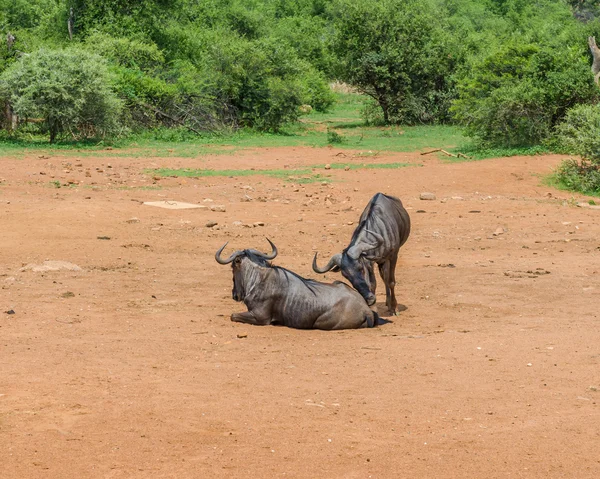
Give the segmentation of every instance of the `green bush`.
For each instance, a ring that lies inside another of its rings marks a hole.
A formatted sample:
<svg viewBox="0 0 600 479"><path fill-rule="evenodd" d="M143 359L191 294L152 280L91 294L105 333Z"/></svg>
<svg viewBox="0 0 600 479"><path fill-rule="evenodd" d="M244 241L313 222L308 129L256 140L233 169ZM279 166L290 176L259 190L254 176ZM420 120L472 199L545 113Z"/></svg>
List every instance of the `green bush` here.
<svg viewBox="0 0 600 479"><path fill-rule="evenodd" d="M299 113L298 108L303 102L303 91L301 83L302 65L292 49L268 40L250 41L239 38L229 38L216 43L208 52L214 77L210 84L211 94L218 103L230 105L240 126L254 127L266 131L278 131L285 123L297 120Z"/></svg>
<svg viewBox="0 0 600 479"><path fill-rule="evenodd" d="M465 126L466 133L487 146L515 147L538 144L550 136L554 127L564 116L567 110L577 104L594 101L599 95L590 73L587 59L584 55L583 43L580 47L533 43L523 38L516 37L511 41L499 46L486 57L474 63L470 71L458 81L458 98L451 107L456 119Z"/></svg>
<svg viewBox="0 0 600 479"><path fill-rule="evenodd" d="M280 19L279 21L274 23L269 34L271 37L292 47L298 56L309 63L315 68L329 76L332 76L332 54L328 47L328 42L329 36L327 33L329 27L323 18L310 16L293 16Z"/></svg>
<svg viewBox="0 0 600 479"><path fill-rule="evenodd" d="M337 77L374 99L380 105L384 123L412 123L442 121L447 117L448 102L439 103L438 99L447 97L452 90L451 75L453 68L453 58L448 50L443 18L435 2L411 0L374 0L370 2L357 2L353 0L335 0L332 8L334 35L331 47L337 62ZM439 110L431 109L434 104L440 106Z"/></svg>
<svg viewBox="0 0 600 479"><path fill-rule="evenodd" d="M110 63L119 65L124 67L138 69L145 71L151 71L163 65L165 61L163 53L159 49L156 44L148 40L123 37L116 37L100 32L96 32L86 38L85 45L91 51L98 54L107 59Z"/></svg>
<svg viewBox="0 0 600 479"><path fill-rule="evenodd" d="M59 136L68 134L74 139L103 137L115 134L119 129L119 120L122 104L111 90L109 74L105 63L101 57L83 50L74 49L62 50L51 50L41 49L31 54L24 56L0 75L0 95L10 103L18 116L24 118L41 118L43 131L49 134L50 142L54 142Z"/></svg>
<svg viewBox="0 0 600 479"><path fill-rule="evenodd" d="M360 111L360 116L364 121L367 126L382 126L386 124L384 119L382 110L380 106L374 99L368 97L363 100L363 105Z"/></svg>
<svg viewBox="0 0 600 479"><path fill-rule="evenodd" d="M579 105L569 110L564 119L555 129L556 134L552 141L553 148L582 156L581 161L570 159L562 162L555 172L556 179L564 188L588 194L595 194L600 193L600 105Z"/></svg>
<svg viewBox="0 0 600 479"><path fill-rule="evenodd" d="M345 140L344 136L340 134L334 130L328 128L327 131L327 140L328 144L340 144L344 142Z"/></svg>
<svg viewBox="0 0 600 479"><path fill-rule="evenodd" d="M302 103L310 105L315 110L321 112L326 112L332 107L335 102L335 96L323 74L315 69L310 64L305 63L301 73L300 82L302 89Z"/></svg>
<svg viewBox="0 0 600 479"><path fill-rule="evenodd" d="M301 103L301 97L299 93L299 86L292 81L276 77L272 77L267 79L261 86L262 92L258 92L262 97L255 96L252 100L252 104L247 104L247 106L242 114L243 123L264 131L278 131L286 123L294 121L299 117L299 107Z"/></svg>
<svg viewBox="0 0 600 479"><path fill-rule="evenodd" d="M586 194L600 194L600 165L585 160L579 161L571 159L562 162L557 169L554 176L559 184L568 190L577 191Z"/></svg>
<svg viewBox="0 0 600 479"><path fill-rule="evenodd" d="M266 20L260 9L256 8L248 8L247 3L243 1L235 2L234 0L228 9L224 9L224 15L226 22L230 27L234 31L240 36L249 39L256 39L262 37L262 33L265 27Z"/></svg>
<svg viewBox="0 0 600 479"><path fill-rule="evenodd" d="M566 151L570 153L579 155L583 158L596 164L600 164L600 105L596 104L594 105L579 105L569 110L565 116L564 120L556 126L555 132L555 136L552 143L558 149Z"/></svg>

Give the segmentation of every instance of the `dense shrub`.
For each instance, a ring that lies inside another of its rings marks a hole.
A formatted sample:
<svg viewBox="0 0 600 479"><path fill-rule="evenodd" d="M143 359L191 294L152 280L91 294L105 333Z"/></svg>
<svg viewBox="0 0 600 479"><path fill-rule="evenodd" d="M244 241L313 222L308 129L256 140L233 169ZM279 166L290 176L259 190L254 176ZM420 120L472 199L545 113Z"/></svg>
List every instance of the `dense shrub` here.
<svg viewBox="0 0 600 479"><path fill-rule="evenodd" d="M462 78L458 84L459 97L452 107L456 119L466 127L466 132L486 145L510 147L538 144L549 137L553 128L564 116L567 110L576 104L594 101L598 96L598 91L593 82L583 48L561 48L556 45L529 43L522 38L517 38L498 47L485 58L475 63L469 75Z"/></svg>
<svg viewBox="0 0 600 479"><path fill-rule="evenodd" d="M381 108L384 123L409 123L442 121L446 116L448 103L433 115L431 107L440 98L446 97L451 89L449 82L452 69L452 57L446 49L442 21L438 10L433 2L411 0L377 0L370 2L356 2L352 0L336 0L332 11L334 32L332 49L337 61L337 75L339 79L353 85L376 101Z"/></svg>
<svg viewBox="0 0 600 479"><path fill-rule="evenodd" d="M600 105L580 105L568 111L563 122L556 126L556 136L552 141L553 147L581 156L581 161L571 159L563 162L556 171L556 178L564 186L569 189L586 193L600 193Z"/></svg>
<svg viewBox="0 0 600 479"><path fill-rule="evenodd" d="M569 110L564 119L555 129L556 134L554 141L557 147L570 153L579 155L583 158L600 165L600 105L596 104L594 105L579 105Z"/></svg>
<svg viewBox="0 0 600 479"><path fill-rule="evenodd" d="M315 111L325 112L335 103L335 96L323 74L315 69L306 62L300 72L300 82L302 90L302 103L310 105Z"/></svg>
<svg viewBox="0 0 600 479"><path fill-rule="evenodd" d="M129 68L139 69L143 71L151 71L164 65L165 61L163 54L154 42L147 39L140 38L116 37L100 32L96 32L86 38L85 43L88 49L98 54L107 59L110 63Z"/></svg>
<svg viewBox="0 0 600 479"><path fill-rule="evenodd" d="M17 116L25 118L39 118L43 119L42 128L48 133L51 142L61 135L67 134L74 138L102 137L118 132L121 103L111 90L108 71L102 58L86 51L77 49L61 50L48 50L42 49L22 58L6 70L0 77L0 93L12 106Z"/></svg>
<svg viewBox="0 0 600 479"><path fill-rule="evenodd" d="M562 162L556 171L555 176L559 184L568 189L573 191L577 191L586 194L600 194L600 165L585 160L579 161L573 159L569 159Z"/></svg>
<svg viewBox="0 0 600 479"><path fill-rule="evenodd" d="M303 16L294 16L280 19L271 27L270 36L288 45L293 48L297 56L310 64L316 69L330 76L333 76L333 61L332 54L328 46L328 25L324 19L319 17Z"/></svg>
<svg viewBox="0 0 600 479"><path fill-rule="evenodd" d="M93 0L0 0L0 74L20 57L41 49L57 50L78 45L105 58L117 94L124 102L127 124L144 128L176 127L194 131L246 126L275 131L298 116L298 105L306 104L324 112L334 101L326 83L339 79L373 99L365 108L365 119L371 123L440 123L460 120L469 134L485 143L502 147L535 144L547 138L568 109L577 104L594 102L599 94L591 81L587 35L600 35L600 23L595 17L598 7L592 0L402 0L374 0L366 3L353 0ZM569 5L586 23L577 22ZM15 42L4 41L10 31ZM448 109L457 97L451 117Z"/></svg>
<svg viewBox="0 0 600 479"><path fill-rule="evenodd" d="M136 34L148 34L161 27L162 21L170 17L177 9L183 6L181 1L157 0L70 0L63 5L66 12L73 7L74 17L74 30L76 34L85 36L97 29L118 37Z"/></svg>
<svg viewBox="0 0 600 479"><path fill-rule="evenodd" d="M216 76L212 84L216 101L231 105L241 126L255 127L261 130L278 131L283 124L297 119L299 114L298 108L303 102L303 92L301 80L303 62L299 61L292 49L270 41L250 41L240 38L234 39L230 38L212 46L209 52L211 65Z"/></svg>

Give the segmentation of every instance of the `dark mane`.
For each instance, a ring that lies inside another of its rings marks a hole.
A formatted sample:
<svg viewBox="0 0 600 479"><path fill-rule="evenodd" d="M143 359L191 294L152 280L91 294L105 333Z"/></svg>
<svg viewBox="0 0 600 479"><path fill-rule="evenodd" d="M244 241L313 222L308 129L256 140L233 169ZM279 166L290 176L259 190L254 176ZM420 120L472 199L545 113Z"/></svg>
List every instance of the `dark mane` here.
<svg viewBox="0 0 600 479"><path fill-rule="evenodd" d="M289 275L293 276L301 282L305 286L316 296L317 294L313 286L319 282L311 279L306 279L294 272L282 267L273 265L271 262L249 250L244 250L244 254L254 263L262 267L269 268L275 270L278 274L282 274L287 279Z"/></svg>
<svg viewBox="0 0 600 479"><path fill-rule="evenodd" d="M256 254L251 250L245 249L247 250L243 250L244 255L247 257L253 262L261 266L266 267L273 267L270 261L267 260L263 257Z"/></svg>
<svg viewBox="0 0 600 479"><path fill-rule="evenodd" d="M367 213L364 219L359 224L354 231L351 239L350 243L346 249L346 250L352 246L353 246L358 236L366 226L373 213L374 208L377 200L382 194L378 192L371 200L369 203Z"/></svg>
<svg viewBox="0 0 600 479"><path fill-rule="evenodd" d="M278 273L282 273L289 282L288 275L292 276L299 280L312 294L316 296L317 294L316 290L314 289L314 285L319 283L317 281L310 279L304 278L296 273L285 268L271 265L271 268L276 270Z"/></svg>

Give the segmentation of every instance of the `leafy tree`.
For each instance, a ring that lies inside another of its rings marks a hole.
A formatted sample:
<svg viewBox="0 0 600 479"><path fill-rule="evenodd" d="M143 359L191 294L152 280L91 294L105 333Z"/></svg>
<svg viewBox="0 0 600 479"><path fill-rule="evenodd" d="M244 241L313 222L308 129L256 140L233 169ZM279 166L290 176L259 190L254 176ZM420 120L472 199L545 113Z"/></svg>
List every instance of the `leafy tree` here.
<svg viewBox="0 0 600 479"><path fill-rule="evenodd" d="M300 79L301 89L302 95L301 100L303 104L307 104L317 111L324 112L328 110L335 102L335 97L330 87L323 74L306 62L303 62L304 66L301 70Z"/></svg>
<svg viewBox="0 0 600 479"><path fill-rule="evenodd" d="M141 34L150 35L161 27L163 21L177 14L183 6L181 0L66 0L64 8L66 12L73 7L75 32L79 35L86 35L96 30L101 30L119 36L128 36L132 34Z"/></svg>
<svg viewBox="0 0 600 479"><path fill-rule="evenodd" d="M241 125L266 130L278 130L284 123L298 119L298 108L302 103L301 86L299 82L301 71L301 65L291 48L268 41L250 41L243 39L230 39L214 45L210 52L210 60L215 72L214 95L217 101L231 105Z"/></svg>
<svg viewBox="0 0 600 479"><path fill-rule="evenodd" d="M33 28L39 25L43 18L49 14L54 12L57 8L56 2L52 0L39 0L35 1L25 0L0 0L0 25L10 30L14 30L26 28Z"/></svg>
<svg viewBox="0 0 600 479"><path fill-rule="evenodd" d="M74 137L97 137L115 133L122 105L110 88L109 75L104 61L97 55L79 49L59 50L48 50L42 49L29 55L24 56L0 75L0 95L10 102L15 112L19 117L30 118L39 117L43 119L43 125L49 136L50 142L54 142L59 135L68 133Z"/></svg>
<svg viewBox="0 0 600 479"><path fill-rule="evenodd" d="M325 20L319 17L303 16L293 16L283 18L274 23L270 31L270 38L274 38L288 45L294 49L298 57L308 62L314 67L328 75L332 76L332 65L333 61L331 53L328 47L327 24Z"/></svg>
<svg viewBox="0 0 600 479"><path fill-rule="evenodd" d="M465 125L467 134L489 145L500 146L520 146L537 144L547 138L552 133L552 129L564 116L567 110L578 103L592 102L598 95L582 47L532 43L518 37L498 47L486 57L475 63L469 75L462 78L458 83L459 96L452 108L457 120Z"/></svg>
<svg viewBox="0 0 600 479"><path fill-rule="evenodd" d="M145 71L153 71L163 66L165 61L163 53L153 41L142 38L128 37L116 37L100 32L96 32L86 38L85 44L88 50L95 52L105 58L109 63L129 68L135 68Z"/></svg>
<svg viewBox="0 0 600 479"><path fill-rule="evenodd" d="M375 0L371 2L356 2L352 0L335 0L332 10L334 36L332 43L332 50L338 61L337 74L338 78L353 85L376 101L382 109L384 123L430 121L443 120L449 104L442 108L435 119L428 117L429 107L446 97L451 88L450 75L453 69L453 60L446 48L439 12L434 3L426 0Z"/></svg>

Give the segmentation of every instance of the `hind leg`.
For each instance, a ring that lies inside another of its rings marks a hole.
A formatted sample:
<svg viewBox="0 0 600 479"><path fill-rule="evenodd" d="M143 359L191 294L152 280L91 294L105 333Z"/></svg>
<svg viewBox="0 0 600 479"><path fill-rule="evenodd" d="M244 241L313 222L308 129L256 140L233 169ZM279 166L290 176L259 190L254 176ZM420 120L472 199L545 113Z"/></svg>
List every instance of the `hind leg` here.
<svg viewBox="0 0 600 479"><path fill-rule="evenodd" d="M390 292L390 303L388 306L395 316L396 315L397 305L397 301L395 295L395 272L397 260L396 255L389 261L388 280L388 285Z"/></svg>
<svg viewBox="0 0 600 479"><path fill-rule="evenodd" d="M390 308L390 289L388 285L388 279L389 261L385 261L384 263L378 264L378 268L380 273L380 275L383 280L385 286L386 294L386 305L390 313L395 314Z"/></svg>

